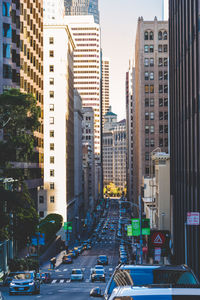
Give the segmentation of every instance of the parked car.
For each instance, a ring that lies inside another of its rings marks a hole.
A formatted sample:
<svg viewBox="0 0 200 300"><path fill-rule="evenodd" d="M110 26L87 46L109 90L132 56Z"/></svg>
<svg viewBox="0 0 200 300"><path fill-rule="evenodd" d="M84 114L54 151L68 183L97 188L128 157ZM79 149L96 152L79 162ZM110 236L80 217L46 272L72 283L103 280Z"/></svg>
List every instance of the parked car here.
<svg viewBox="0 0 200 300"><path fill-rule="evenodd" d="M106 300L110 299L112 292L116 287L120 286L120 282L123 282L123 285L132 286L160 285L167 284L172 286L174 285L182 287L194 286L199 287L199 282L190 268L184 265L175 266L171 265L121 265L116 268L108 283L106 287L104 296ZM119 279L122 278L122 280Z"/></svg>
<svg viewBox="0 0 200 300"><path fill-rule="evenodd" d="M108 265L108 259L106 255L100 255L97 259L97 264L104 265Z"/></svg>
<svg viewBox="0 0 200 300"><path fill-rule="evenodd" d="M69 255L64 255L62 259L62 263L65 264L71 264L73 261L72 255L68 254Z"/></svg>
<svg viewBox="0 0 200 300"><path fill-rule="evenodd" d="M76 280L81 281L84 279L83 271L80 269L73 269L71 273L70 279L72 280L70 281L78 281Z"/></svg>
<svg viewBox="0 0 200 300"><path fill-rule="evenodd" d="M40 280L36 279L36 275L35 271L24 271L20 272L16 272L16 273L13 278L13 279L10 284L9 289L9 295L20 294L20 293L39 294L40 292Z"/></svg>

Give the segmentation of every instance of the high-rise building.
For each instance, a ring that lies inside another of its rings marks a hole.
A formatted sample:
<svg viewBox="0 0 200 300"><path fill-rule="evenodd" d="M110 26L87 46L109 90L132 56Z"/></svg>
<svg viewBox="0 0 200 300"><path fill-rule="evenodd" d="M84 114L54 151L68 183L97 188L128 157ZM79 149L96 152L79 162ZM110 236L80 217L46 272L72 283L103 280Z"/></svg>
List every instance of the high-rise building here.
<svg viewBox="0 0 200 300"><path fill-rule="evenodd" d="M170 74L169 78L170 90L170 132L171 182L171 198L173 205L173 230L172 234L173 240L173 250L176 264L185 263L185 250L184 225L187 219L187 212L196 212L200 213L200 156L200 91L200 43L199 26L200 4L199 0L188 1L182 0L169 0L169 50ZM188 265L193 268L197 275L200 274L200 226L187 226L187 251Z"/></svg>
<svg viewBox="0 0 200 300"><path fill-rule="evenodd" d="M76 45L74 53L74 87L79 93L82 99L82 107L92 107L94 110L94 152L97 157L101 156L100 155L101 149L101 103L100 84L101 72L100 49L100 28L98 24L94 23L94 19L93 16L75 16L71 17L65 17L66 22L69 26L71 32Z"/></svg>
<svg viewBox="0 0 200 300"><path fill-rule="evenodd" d="M157 147L160 151L168 153L168 21L158 21L156 17L155 17L154 21L144 21L142 17L138 19L138 20L135 49L135 108L133 117L135 120L135 130L133 130L133 141L135 150L133 163L136 167L133 176L133 180L138 184L134 186L134 202L138 202L138 196L141 192L142 176L153 176L153 170L151 166L151 154Z"/></svg>
<svg viewBox="0 0 200 300"><path fill-rule="evenodd" d="M33 163L30 163L28 167L29 171L26 170L26 183L32 196L36 201L37 197L37 187L42 184L43 168L43 84L43 3L37 0L23 1L5 0L0 2L0 37L1 41L0 46L0 93L11 88L20 88L21 92L33 94L36 98L41 109L41 126L35 134L37 138L37 144L35 148L35 157ZM24 163L18 164L17 167L24 168Z"/></svg>
<svg viewBox="0 0 200 300"><path fill-rule="evenodd" d="M126 170L127 174L126 173L127 187L127 198L130 202L133 198L133 190L134 192L133 185L133 175L135 167L133 164L134 161L133 156L135 151L134 147L133 138L133 133L135 129L134 114L134 108L135 110L134 103L135 98L134 96L135 90L134 86L135 80L135 68L134 70L133 65L130 61L129 65L129 69L126 73L126 119L127 141L127 166Z"/></svg>
<svg viewBox="0 0 200 300"><path fill-rule="evenodd" d="M65 10L65 14L68 15L93 15L95 23L99 24L99 13L98 4L98 0L64 0Z"/></svg>
<svg viewBox="0 0 200 300"><path fill-rule="evenodd" d="M103 56L102 63L102 124L104 124L104 115L109 111L110 101L110 62L108 58L104 58Z"/></svg>
<svg viewBox="0 0 200 300"><path fill-rule="evenodd" d="M65 14L64 0L43 0L43 7L44 23L48 23L49 21L57 19L60 22L63 18Z"/></svg>
<svg viewBox="0 0 200 300"><path fill-rule="evenodd" d="M44 217L50 213L57 213L62 215L66 222L68 210L67 208L74 199L74 100L73 77L73 56L74 44L68 27L62 23L59 25L56 20L52 21L44 26L44 100L44 150L45 154L44 159L44 187L39 191L38 196L39 216Z"/></svg>

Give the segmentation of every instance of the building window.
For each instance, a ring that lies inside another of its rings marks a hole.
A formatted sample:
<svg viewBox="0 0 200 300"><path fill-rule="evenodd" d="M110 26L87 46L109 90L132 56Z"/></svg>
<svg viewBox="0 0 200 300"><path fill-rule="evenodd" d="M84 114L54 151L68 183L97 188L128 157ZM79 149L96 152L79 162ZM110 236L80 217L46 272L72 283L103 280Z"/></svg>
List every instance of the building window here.
<svg viewBox="0 0 200 300"><path fill-rule="evenodd" d="M162 31L159 31L158 34L158 40L162 40Z"/></svg>
<svg viewBox="0 0 200 300"><path fill-rule="evenodd" d="M12 69L10 65L4 64L3 65L3 78L10 79L12 79Z"/></svg>
<svg viewBox="0 0 200 300"><path fill-rule="evenodd" d="M151 41L152 40L154 39L154 35L152 31L151 31L149 35Z"/></svg>
<svg viewBox="0 0 200 300"><path fill-rule="evenodd" d="M149 152L145 152L145 160L148 161L149 159Z"/></svg>
<svg viewBox="0 0 200 300"><path fill-rule="evenodd" d="M145 140L145 147L149 147L149 139L147 137Z"/></svg>
<svg viewBox="0 0 200 300"><path fill-rule="evenodd" d="M163 133L163 125L159 125L159 133Z"/></svg>
<svg viewBox="0 0 200 300"><path fill-rule="evenodd" d="M50 189L53 190L54 190L54 182L50 182Z"/></svg>
<svg viewBox="0 0 200 300"><path fill-rule="evenodd" d="M160 94L163 93L163 85L159 85L159 92Z"/></svg>
<svg viewBox="0 0 200 300"><path fill-rule="evenodd" d="M148 134L149 132L149 126L147 124L145 127L145 134Z"/></svg>
<svg viewBox="0 0 200 300"><path fill-rule="evenodd" d="M54 91L49 91L49 96L50 98L54 98Z"/></svg>
<svg viewBox="0 0 200 300"><path fill-rule="evenodd" d="M11 25L7 23L3 23L3 37L11 38L12 36L12 32Z"/></svg>
<svg viewBox="0 0 200 300"><path fill-rule="evenodd" d="M154 72L150 72L150 78L149 76L150 80L154 80Z"/></svg>
<svg viewBox="0 0 200 300"><path fill-rule="evenodd" d="M168 147L168 138L165 138L165 147Z"/></svg>
<svg viewBox="0 0 200 300"><path fill-rule="evenodd" d="M145 93L149 93L149 85L145 85Z"/></svg>
<svg viewBox="0 0 200 300"><path fill-rule="evenodd" d="M150 51L148 52L153 53L154 51L154 46L152 45L150 45L149 48Z"/></svg>
<svg viewBox="0 0 200 300"><path fill-rule="evenodd" d="M164 80L168 80L168 72L166 71L164 71Z"/></svg>
<svg viewBox="0 0 200 300"><path fill-rule="evenodd" d="M148 72L145 72L145 80L148 80L149 79L149 75Z"/></svg>
<svg viewBox="0 0 200 300"><path fill-rule="evenodd" d="M44 203L44 197L43 196L39 196L39 202L40 204Z"/></svg>
<svg viewBox="0 0 200 300"><path fill-rule="evenodd" d="M54 65L50 65L49 67L49 71L52 72L54 72Z"/></svg>
<svg viewBox="0 0 200 300"><path fill-rule="evenodd" d="M168 112L164 112L164 120L168 120Z"/></svg>
<svg viewBox="0 0 200 300"><path fill-rule="evenodd" d="M168 98L164 98L164 106L166 106L167 108L168 104Z"/></svg>
<svg viewBox="0 0 200 300"><path fill-rule="evenodd" d="M149 120L149 113L147 112L145 112L145 120Z"/></svg>
<svg viewBox="0 0 200 300"><path fill-rule="evenodd" d="M168 66L168 58L164 58L164 66Z"/></svg>
<svg viewBox="0 0 200 300"><path fill-rule="evenodd" d="M149 46L148 45L144 45L144 52L147 53L148 53L149 49Z"/></svg>
<svg viewBox="0 0 200 300"><path fill-rule="evenodd" d="M163 105L163 99L161 98L159 98L159 107L162 107Z"/></svg>
<svg viewBox="0 0 200 300"><path fill-rule="evenodd" d="M164 31L163 34L163 40L167 40L168 36L167 31Z"/></svg>
<svg viewBox="0 0 200 300"><path fill-rule="evenodd" d="M44 217L44 212L42 211L39 212L39 217L42 218Z"/></svg>
<svg viewBox="0 0 200 300"><path fill-rule="evenodd" d="M158 52L161 53L162 53L162 45L158 45Z"/></svg>
<svg viewBox="0 0 200 300"><path fill-rule="evenodd" d="M153 137L150 141L150 146L153 147L155 146L155 143Z"/></svg>
<svg viewBox="0 0 200 300"><path fill-rule="evenodd" d="M159 120L163 120L163 112L159 112Z"/></svg>
<svg viewBox="0 0 200 300"><path fill-rule="evenodd" d="M162 80L163 78L163 71L159 71L159 80Z"/></svg>
<svg viewBox="0 0 200 300"><path fill-rule="evenodd" d="M52 85L54 85L54 78L50 78L49 80L49 84Z"/></svg>
<svg viewBox="0 0 200 300"><path fill-rule="evenodd" d="M50 156L50 164L54 164L54 156Z"/></svg>
<svg viewBox="0 0 200 300"><path fill-rule="evenodd" d="M50 143L50 150L54 150L54 143Z"/></svg>
<svg viewBox="0 0 200 300"><path fill-rule="evenodd" d="M54 177L55 172L54 171L52 168L50 171L50 177Z"/></svg>
<svg viewBox="0 0 200 300"><path fill-rule="evenodd" d="M3 2L3 16L9 17L10 16L11 4L7 2Z"/></svg>
<svg viewBox="0 0 200 300"><path fill-rule="evenodd" d="M159 140L159 147L163 147L163 139L161 137Z"/></svg>
<svg viewBox="0 0 200 300"><path fill-rule="evenodd" d="M163 59L161 58L159 58L159 64L158 62L159 67L162 67L163 65Z"/></svg>
<svg viewBox="0 0 200 300"><path fill-rule="evenodd" d="M154 125L151 125L150 128L150 133L153 134L154 132Z"/></svg>
<svg viewBox="0 0 200 300"><path fill-rule="evenodd" d="M150 85L150 93L154 93L154 85Z"/></svg>
<svg viewBox="0 0 200 300"><path fill-rule="evenodd" d="M149 66L149 60L150 59L146 58L144 60L144 66L147 67Z"/></svg>
<svg viewBox="0 0 200 300"><path fill-rule="evenodd" d="M3 57L6 58L10 58L11 56L11 51L10 44L5 44L4 42L3 47Z"/></svg>
<svg viewBox="0 0 200 300"><path fill-rule="evenodd" d="M164 93L168 93L168 85L164 85Z"/></svg>
<svg viewBox="0 0 200 300"><path fill-rule="evenodd" d="M146 98L145 101L145 107L149 107L149 99Z"/></svg>
<svg viewBox="0 0 200 300"><path fill-rule="evenodd" d="M145 31L144 36L144 40L148 40L148 33L149 32Z"/></svg>
<svg viewBox="0 0 200 300"><path fill-rule="evenodd" d="M55 200L54 196L50 196L50 203L54 203L55 201Z"/></svg>
<svg viewBox="0 0 200 300"><path fill-rule="evenodd" d="M54 137L54 130L50 130L50 137Z"/></svg>
<svg viewBox="0 0 200 300"><path fill-rule="evenodd" d="M163 45L163 52L166 52L164 53L168 52L168 46L167 45Z"/></svg>
<svg viewBox="0 0 200 300"><path fill-rule="evenodd" d="M54 124L54 117L50 117L49 122L49 124Z"/></svg>
<svg viewBox="0 0 200 300"><path fill-rule="evenodd" d="M54 104L49 104L49 109L50 111L54 111Z"/></svg>
<svg viewBox="0 0 200 300"><path fill-rule="evenodd" d="M150 66L153 67L154 65L154 58L150 58Z"/></svg>
<svg viewBox="0 0 200 300"><path fill-rule="evenodd" d="M51 50L49 52L49 57L54 57L54 52L55 51Z"/></svg>
<svg viewBox="0 0 200 300"><path fill-rule="evenodd" d="M168 133L168 125L164 125L164 132L167 133Z"/></svg>
<svg viewBox="0 0 200 300"><path fill-rule="evenodd" d="M154 107L154 98L151 98L150 101L150 107Z"/></svg>
<svg viewBox="0 0 200 300"><path fill-rule="evenodd" d="M150 120L154 120L154 112L150 112Z"/></svg>
<svg viewBox="0 0 200 300"><path fill-rule="evenodd" d="M146 167L145 170L146 174L149 175L149 167Z"/></svg>
<svg viewBox="0 0 200 300"><path fill-rule="evenodd" d="M54 44L54 38L53 37L49 37L49 44Z"/></svg>

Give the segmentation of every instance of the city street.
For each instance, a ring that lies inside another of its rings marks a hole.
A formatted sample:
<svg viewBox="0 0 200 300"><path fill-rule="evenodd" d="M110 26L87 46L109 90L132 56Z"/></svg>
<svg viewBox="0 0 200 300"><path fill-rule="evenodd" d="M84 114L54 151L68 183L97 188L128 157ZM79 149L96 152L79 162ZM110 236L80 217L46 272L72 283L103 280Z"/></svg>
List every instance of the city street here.
<svg viewBox="0 0 200 300"><path fill-rule="evenodd" d="M71 299L75 300L78 299L90 299L89 292L94 287L99 286L103 292L111 274L118 263L118 249L116 237L116 233L117 223L112 225L115 229L114 231L109 229L109 225L113 221L118 219L118 213L108 210L108 216L100 220L101 225L99 229L96 233L96 237L92 238L92 249L83 251L78 257L74 259L72 264L61 264L57 266L55 270L51 271L43 268L41 271L46 271L51 273L51 283L47 284L41 284L40 295L20 295L9 296L8 290L7 286L2 288L3 295L8 299L25 299L52 299L50 300ZM106 273L106 283L100 282L96 282L92 283L90 277L91 268L93 268L97 263L97 257L100 255L107 255L108 259L108 265L104 266ZM82 269L84 274L84 278L82 282L70 282L70 276L72 268L77 268ZM106 233L102 233L103 227L106 223L108 227ZM97 239L102 239L98 242ZM113 213L115 214L113 217Z"/></svg>

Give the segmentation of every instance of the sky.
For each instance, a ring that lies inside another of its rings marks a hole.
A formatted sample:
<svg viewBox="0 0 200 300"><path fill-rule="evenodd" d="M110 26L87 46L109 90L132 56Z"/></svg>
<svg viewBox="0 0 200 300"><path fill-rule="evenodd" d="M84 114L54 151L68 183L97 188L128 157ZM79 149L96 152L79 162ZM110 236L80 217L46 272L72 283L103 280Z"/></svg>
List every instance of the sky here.
<svg viewBox="0 0 200 300"><path fill-rule="evenodd" d="M159 21L162 17L162 0L99 0L100 20L102 41L101 43L104 57L110 58L110 103L112 107L112 111L118 115L118 121L126 117L125 110L125 77L128 70L129 60L133 58L134 49L137 24L137 20L139 16L143 16L144 20L153 20L156 15Z"/></svg>

